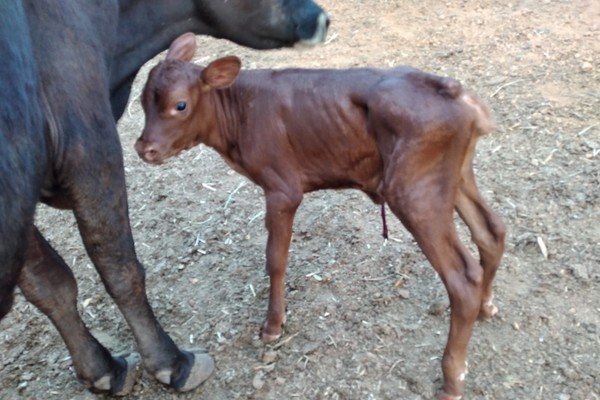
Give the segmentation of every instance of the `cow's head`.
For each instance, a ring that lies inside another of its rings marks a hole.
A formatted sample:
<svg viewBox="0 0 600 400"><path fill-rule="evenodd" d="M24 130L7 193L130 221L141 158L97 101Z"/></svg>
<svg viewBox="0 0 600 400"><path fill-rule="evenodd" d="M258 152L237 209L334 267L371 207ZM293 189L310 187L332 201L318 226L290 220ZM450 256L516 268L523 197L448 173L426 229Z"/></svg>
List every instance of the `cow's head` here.
<svg viewBox="0 0 600 400"><path fill-rule="evenodd" d="M312 45L324 42L329 24L329 19L324 10L311 0L193 0L196 5L198 18L206 25L215 29L210 35L226 38L244 46L260 49L275 48L294 45L299 43Z"/></svg>
<svg viewBox="0 0 600 400"><path fill-rule="evenodd" d="M195 37L192 33L182 35L173 42L168 51L167 58L151 70L142 95L142 104L145 114L145 125L141 136L134 145L139 156L146 162L158 164L171 157L200 143L211 145L218 139L217 121L211 106L211 91L226 88L231 85L240 72L241 62L237 57L229 56L214 61L204 68L195 65L190 62L195 52Z"/></svg>

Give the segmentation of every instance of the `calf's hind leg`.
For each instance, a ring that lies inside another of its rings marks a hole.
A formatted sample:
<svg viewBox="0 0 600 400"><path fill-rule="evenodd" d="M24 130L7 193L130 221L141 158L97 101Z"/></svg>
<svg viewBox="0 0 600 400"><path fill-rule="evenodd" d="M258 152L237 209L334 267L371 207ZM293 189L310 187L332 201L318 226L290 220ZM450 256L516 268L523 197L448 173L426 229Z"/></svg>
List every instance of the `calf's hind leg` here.
<svg viewBox="0 0 600 400"><path fill-rule="evenodd" d="M113 358L110 354L90 333L81 319L77 309L77 284L70 269L36 229L29 242L26 261L19 277L19 286L27 299L49 317L58 330L66 344L72 359L78 379L94 392L109 392L114 395L124 395L131 391L137 375L138 358L134 356Z"/></svg>
<svg viewBox="0 0 600 400"><path fill-rule="evenodd" d="M474 151L473 145L464 164L462 174L462 180L459 186L455 205L458 213L470 230L472 238L478 249L480 257L480 263L483 268L483 297L479 317L487 318L496 314L497 308L492 302L492 284L504 250L506 228L503 222L486 203L478 190L476 185L472 167L472 162Z"/></svg>
<svg viewBox="0 0 600 400"><path fill-rule="evenodd" d="M473 327L479 312L482 294L482 269L459 239L453 221L453 202L450 196L451 189L443 184L438 184L430 177L410 182L405 182L400 172L388 183L385 198L390 208L412 234L429 261L442 279L448 293L451 310L449 334L442 361L444 384L440 399L457 399L462 396L464 389L464 380L467 372L466 363L466 353ZM404 171L396 166L394 171ZM449 198L444 198L443 193L447 193ZM438 179L447 183L446 179Z"/></svg>

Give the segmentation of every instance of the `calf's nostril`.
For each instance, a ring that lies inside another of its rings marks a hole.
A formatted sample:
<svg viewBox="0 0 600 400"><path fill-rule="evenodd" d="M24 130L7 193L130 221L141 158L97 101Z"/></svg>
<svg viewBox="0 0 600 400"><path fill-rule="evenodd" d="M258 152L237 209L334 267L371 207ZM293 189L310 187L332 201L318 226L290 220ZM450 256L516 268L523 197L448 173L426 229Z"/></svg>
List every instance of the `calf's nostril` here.
<svg viewBox="0 0 600 400"><path fill-rule="evenodd" d="M144 152L143 158L148 161L152 161L155 160L158 154L158 152L153 148L146 148Z"/></svg>

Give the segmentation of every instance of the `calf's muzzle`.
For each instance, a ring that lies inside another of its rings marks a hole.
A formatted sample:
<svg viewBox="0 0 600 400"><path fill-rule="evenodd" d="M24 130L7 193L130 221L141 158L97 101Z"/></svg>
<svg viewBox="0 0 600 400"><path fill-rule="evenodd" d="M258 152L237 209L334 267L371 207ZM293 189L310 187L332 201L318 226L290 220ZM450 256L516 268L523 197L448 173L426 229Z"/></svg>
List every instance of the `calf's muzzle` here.
<svg viewBox="0 0 600 400"><path fill-rule="evenodd" d="M152 164L161 164L164 159L162 156L157 143L145 140L142 135L135 143L134 147L140 158L141 158L146 162Z"/></svg>

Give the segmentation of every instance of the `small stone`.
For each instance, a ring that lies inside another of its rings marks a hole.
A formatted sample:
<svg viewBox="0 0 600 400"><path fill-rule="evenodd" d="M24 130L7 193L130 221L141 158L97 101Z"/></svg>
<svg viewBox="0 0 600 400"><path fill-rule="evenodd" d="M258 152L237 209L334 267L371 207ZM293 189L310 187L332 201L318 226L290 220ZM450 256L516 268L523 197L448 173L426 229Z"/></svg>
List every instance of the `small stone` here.
<svg viewBox="0 0 600 400"><path fill-rule="evenodd" d="M265 384L265 380L263 379L263 375L260 373L254 376L252 383L253 387L257 390L259 390L263 388Z"/></svg>
<svg viewBox="0 0 600 400"><path fill-rule="evenodd" d="M447 306L445 303L438 302L433 304L429 307L428 313L431 315L436 316L441 316L445 313Z"/></svg>
<svg viewBox="0 0 600 400"><path fill-rule="evenodd" d="M398 289L397 292L399 297L403 299L408 299L410 298L410 294L409 290L403 289Z"/></svg>
<svg viewBox="0 0 600 400"><path fill-rule="evenodd" d="M379 328L380 330L380 334L384 336L389 336L393 334L395 332L389 326L385 325Z"/></svg>
<svg viewBox="0 0 600 400"><path fill-rule="evenodd" d="M34 373L30 372L26 372L21 376L21 380L24 381L30 381L35 377Z"/></svg>
<svg viewBox="0 0 600 400"><path fill-rule="evenodd" d="M217 343L221 344L225 343L227 339L219 332L217 332L217 337L216 339Z"/></svg>
<svg viewBox="0 0 600 400"><path fill-rule="evenodd" d="M286 379L281 377L277 377L275 380L275 384L281 386L282 386L286 383Z"/></svg>
<svg viewBox="0 0 600 400"><path fill-rule="evenodd" d="M321 346L322 342L318 341L313 341L305 344L302 349L302 354L306 355L309 354L313 353L315 351Z"/></svg>
<svg viewBox="0 0 600 400"><path fill-rule="evenodd" d="M513 329L517 331L521 330L520 329L520 327L519 323L515 322L512 325Z"/></svg>
<svg viewBox="0 0 600 400"><path fill-rule="evenodd" d="M266 364L268 364L272 363L276 360L277 356L277 353L274 351L270 350L265 352L264 353L262 357L262 362Z"/></svg>
<svg viewBox="0 0 600 400"><path fill-rule="evenodd" d="M582 72L591 72L593 69L593 65L589 62L583 62L580 67Z"/></svg>
<svg viewBox="0 0 600 400"><path fill-rule="evenodd" d="M571 266L571 268L572 272L575 277L579 279L586 280L586 281L590 279L590 278L587 267L585 265L581 264L575 264Z"/></svg>
<svg viewBox="0 0 600 400"><path fill-rule="evenodd" d="M579 374L574 370L570 368L562 368L562 374L567 378L572 381L575 381L579 380Z"/></svg>
<svg viewBox="0 0 600 400"><path fill-rule="evenodd" d="M268 364L261 368L261 370L267 373L271 372L275 370L275 363L270 363L272 364Z"/></svg>

